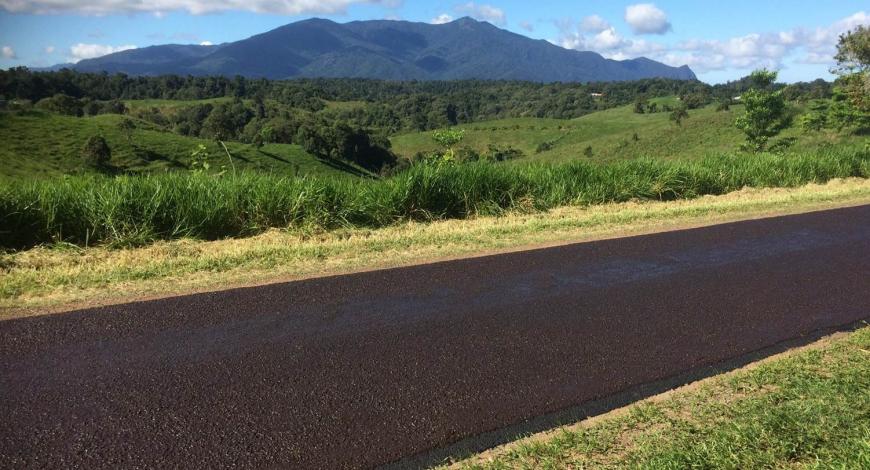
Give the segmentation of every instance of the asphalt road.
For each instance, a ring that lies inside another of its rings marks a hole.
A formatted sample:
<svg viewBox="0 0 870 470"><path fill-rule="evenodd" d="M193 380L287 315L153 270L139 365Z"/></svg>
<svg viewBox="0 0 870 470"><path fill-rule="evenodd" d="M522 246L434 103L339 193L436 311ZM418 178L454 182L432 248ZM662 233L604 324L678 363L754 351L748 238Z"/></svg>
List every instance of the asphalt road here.
<svg viewBox="0 0 870 470"><path fill-rule="evenodd" d="M367 467L383 464L605 397L727 360L819 330L850 324L870 316L870 205L837 210L433 264L173 298L0 322L0 467L284 467L317 468Z"/></svg>

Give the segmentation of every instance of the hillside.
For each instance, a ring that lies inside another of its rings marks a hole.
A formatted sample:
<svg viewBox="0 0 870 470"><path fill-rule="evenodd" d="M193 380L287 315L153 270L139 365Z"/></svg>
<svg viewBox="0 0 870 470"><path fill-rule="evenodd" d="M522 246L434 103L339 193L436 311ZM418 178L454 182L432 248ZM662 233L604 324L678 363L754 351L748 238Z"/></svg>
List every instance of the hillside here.
<svg viewBox="0 0 870 470"><path fill-rule="evenodd" d="M576 119L512 118L464 124L456 127L466 131L460 147L468 147L484 155L490 146L519 149L524 155L513 162L562 162L574 160L610 161L648 157L667 159L689 159L734 152L743 140L743 136L733 125L736 115L742 111L741 106L732 106L730 111L718 112L711 106L690 111L690 117L677 126L669 120L668 113L636 114L627 106L592 113ZM207 147L213 168L228 164L225 151L212 140L183 136L135 118L136 126L129 139L117 126L123 116L109 114L89 117L71 117L36 110L23 113L0 113L0 137L6 144L0 148L1 177L53 176L88 171L81 161L80 152L85 140L92 135L104 135L113 152L112 163L117 171L131 173L170 171L189 168L191 152L201 144ZM228 142L236 167L279 174L358 175L364 172L350 163L315 158L296 144L268 144L261 148L237 142ZM784 131L782 137L795 139L792 150L819 150L828 146L861 145L860 136L825 132L803 133L795 126ZM417 153L437 150L430 131L394 135L391 139L393 152L409 159ZM229 102L228 97L195 101L159 100L130 100L125 102L131 111L155 107L168 116L187 106L196 104ZM357 102L328 102L324 112L334 109L352 109L363 105ZM661 103L674 102L675 97L652 99ZM592 156L587 156L587 147L591 148Z"/></svg>
<svg viewBox="0 0 870 470"><path fill-rule="evenodd" d="M189 166L191 153L201 144L206 146L210 164L215 168L225 165L229 168L229 161L222 147L210 140L187 137L163 131L144 121L134 120L137 126L129 138L117 127L123 116L109 114L90 117L72 117L37 111L30 111L23 115L0 113L0 141L5 142L0 148L0 177L47 177L91 171L83 165L80 155L83 144L91 135L102 135L112 150L112 164L115 170L134 173L182 170ZM322 161L312 156L296 145L270 144L258 149L249 145L229 141L228 146L237 170L247 169L284 175L300 174L335 175L358 174L362 171L343 162Z"/></svg>
<svg viewBox="0 0 870 470"><path fill-rule="evenodd" d="M345 77L399 80L439 80L472 79L523 80L542 82L624 81L658 77L690 80L696 77L687 66L672 67L644 58L621 61L609 60L596 53L568 50L543 40L534 40L470 18L464 18L442 25L401 21L357 21L343 24L321 19L312 19L289 24L246 39L216 46L165 45L129 50L79 62L73 69L88 72L121 72L134 75L212 75L258 77L277 79L300 77Z"/></svg>
<svg viewBox="0 0 870 470"><path fill-rule="evenodd" d="M635 114L631 105L593 113L571 120L528 118L503 119L457 126L466 132L460 147L467 146L480 153L487 152L488 146L511 147L521 150L524 156L516 161L560 162L577 159L589 159L584 154L587 147L591 147L593 161L605 161L647 157L671 159L688 159L733 152L743 141L743 134L734 127L734 119L742 110L742 106L732 106L730 111L717 112L714 105L689 111L690 117L677 126L669 120L669 113ZM805 134L795 126L783 131L782 137L796 139L792 149L815 150L830 145L861 144L860 136L823 133ZM430 152L437 148L429 132L416 132L393 136L393 150L404 157L411 157L418 152ZM553 148L537 153L538 146L547 142ZM675 98L660 98L650 101L673 102Z"/></svg>

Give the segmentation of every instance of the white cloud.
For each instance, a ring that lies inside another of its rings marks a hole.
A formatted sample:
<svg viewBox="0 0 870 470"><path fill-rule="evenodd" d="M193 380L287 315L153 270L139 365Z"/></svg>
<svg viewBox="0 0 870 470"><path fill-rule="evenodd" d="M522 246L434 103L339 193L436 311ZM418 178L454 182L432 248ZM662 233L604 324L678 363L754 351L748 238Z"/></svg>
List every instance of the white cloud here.
<svg viewBox="0 0 870 470"><path fill-rule="evenodd" d="M808 63L826 63L833 64L833 60L831 59L836 52L836 46L840 35L861 25L870 26L870 14L864 11L860 11L836 22L828 27L809 29L800 28L790 33L795 36L796 40L804 45L805 53L801 61ZM828 61L824 61L824 57L828 57Z"/></svg>
<svg viewBox="0 0 870 470"><path fill-rule="evenodd" d="M534 30L534 26L531 22L527 21L522 21L519 23L519 27L524 30L529 32L533 32Z"/></svg>
<svg viewBox="0 0 870 470"><path fill-rule="evenodd" d="M201 41L199 44L199 45L204 46L210 46L215 45L210 41Z"/></svg>
<svg viewBox="0 0 870 470"><path fill-rule="evenodd" d="M586 17L581 20L580 25L580 29L585 32L594 33L599 33L611 27L609 23L601 17L597 15L592 15Z"/></svg>
<svg viewBox="0 0 870 470"><path fill-rule="evenodd" d="M46 54L50 54L54 53L55 49L55 47L53 46L47 46L43 49Z"/></svg>
<svg viewBox="0 0 870 470"><path fill-rule="evenodd" d="M644 56L673 66L688 65L697 73L729 69L751 69L762 67L780 70L789 59L805 63L833 65L839 35L862 24L870 26L870 15L862 11L840 20L830 25L813 29L797 28L787 31L755 33L719 40L692 39L673 44L622 37L614 27L610 26L590 35L582 21L578 25L568 21L556 22L561 34L554 43L571 49L596 51L608 58L622 60Z"/></svg>
<svg viewBox="0 0 870 470"><path fill-rule="evenodd" d="M645 3L643 4L637 4L626 7L624 19L630 26L635 34L663 34L667 32L671 29L671 24L668 22L666 14L652 3Z"/></svg>
<svg viewBox="0 0 870 470"><path fill-rule="evenodd" d="M450 22L453 21L453 17L448 14L444 13L434 18L429 22L432 24L445 24Z"/></svg>
<svg viewBox="0 0 870 470"><path fill-rule="evenodd" d="M17 55L12 47L7 45L8 46L2 46L2 48L0 48L0 56L1 54L4 59L17 59Z"/></svg>
<svg viewBox="0 0 870 470"><path fill-rule="evenodd" d="M612 50L626 45L626 40L621 36L617 32L614 27L609 27L592 37L589 43L593 49L600 50Z"/></svg>
<svg viewBox="0 0 870 470"><path fill-rule="evenodd" d="M186 0L0 0L0 10L16 13L49 14L62 13L74 13L90 15L104 15L118 13L150 13L160 17L171 11L184 11L197 15L231 10L261 13L296 15L303 14L329 14L344 13L351 4L376 4L392 7L398 6L402 0Z"/></svg>
<svg viewBox="0 0 870 470"><path fill-rule="evenodd" d="M496 25L504 25L506 22L506 16L503 10L488 4L477 4L473 2L470 2L456 7L456 11L467 15L479 20L487 21Z"/></svg>
<svg viewBox="0 0 870 470"><path fill-rule="evenodd" d="M134 49L138 46L132 45L113 46L109 45L91 44L77 43L70 48L70 52L71 56L69 58L70 62L76 63L81 60L99 57L109 54L126 50Z"/></svg>

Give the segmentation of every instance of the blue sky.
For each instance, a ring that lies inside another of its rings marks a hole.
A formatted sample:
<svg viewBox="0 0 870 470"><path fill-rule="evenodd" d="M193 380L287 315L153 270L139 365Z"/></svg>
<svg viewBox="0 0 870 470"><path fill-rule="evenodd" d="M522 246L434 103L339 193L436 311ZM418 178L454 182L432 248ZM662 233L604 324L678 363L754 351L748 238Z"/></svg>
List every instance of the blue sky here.
<svg viewBox="0 0 870 470"><path fill-rule="evenodd" d="M442 22L468 15L521 34L579 50L592 50L611 58L620 59L644 56L673 65L688 64L702 80L713 83L736 79L761 66L780 70L780 79L787 82L831 77L828 71L838 34L861 24L870 25L870 5L865 1L840 0L744 1L659 0L651 3L586 0L540 2L496 0L477 2L453 1L365 0L0 0L0 67L52 65L92 57L125 48L171 43L219 43L241 39L293 21L318 16L341 22L369 19L397 19L425 22Z"/></svg>

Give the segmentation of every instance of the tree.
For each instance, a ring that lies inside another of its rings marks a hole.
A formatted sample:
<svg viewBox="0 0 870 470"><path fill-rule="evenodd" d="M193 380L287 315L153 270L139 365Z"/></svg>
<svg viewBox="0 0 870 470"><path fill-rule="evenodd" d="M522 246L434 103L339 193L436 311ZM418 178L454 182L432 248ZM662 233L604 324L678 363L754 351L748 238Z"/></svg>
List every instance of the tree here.
<svg viewBox="0 0 870 470"><path fill-rule="evenodd" d="M644 96L639 96L636 100L634 104L634 113L640 114L644 114L646 110L648 102Z"/></svg>
<svg viewBox="0 0 870 470"><path fill-rule="evenodd" d="M702 107L707 104L708 100L707 96L703 94L699 93L692 93L682 97L681 102L689 109L697 109Z"/></svg>
<svg viewBox="0 0 870 470"><path fill-rule="evenodd" d="M237 138L240 132L253 117L253 112L249 109L239 100L236 100L231 103L226 103L215 106L211 111L203 123L201 133L202 136L212 138L216 140L233 140Z"/></svg>
<svg viewBox="0 0 870 470"><path fill-rule="evenodd" d="M444 161L453 161L455 158L455 152L453 147L462 141L465 132L464 129L445 129L434 131L432 135L433 140L443 149L442 153L438 156Z"/></svg>
<svg viewBox="0 0 870 470"><path fill-rule="evenodd" d="M92 136L88 138L83 147L81 153L83 161L89 166L99 169L105 169L108 165L111 159L111 150L106 141L102 136Z"/></svg>
<svg viewBox="0 0 870 470"><path fill-rule="evenodd" d="M669 116L669 119L679 126L681 126L682 120L688 118L689 115L685 106L682 105L677 107L673 110Z"/></svg>
<svg viewBox="0 0 870 470"><path fill-rule="evenodd" d="M870 127L870 28L862 25L840 36L835 57L837 64L831 71L839 76L836 82L832 101L830 121L840 128L847 127Z"/></svg>
<svg viewBox="0 0 870 470"><path fill-rule="evenodd" d="M829 107L827 102L818 102L810 105L810 111L802 116L799 121L799 125L804 132L819 131L828 125L828 109Z"/></svg>
<svg viewBox="0 0 870 470"><path fill-rule="evenodd" d="M40 100L36 105L37 107L61 114L80 117L84 115L83 103L79 100L71 96L62 93L58 93L51 97Z"/></svg>
<svg viewBox="0 0 870 470"><path fill-rule="evenodd" d="M264 125L260 130L255 136L254 143L258 149L267 143L274 142L275 136L275 132L274 128L270 125Z"/></svg>
<svg viewBox="0 0 870 470"><path fill-rule="evenodd" d="M127 118L123 118L118 124L118 128L124 135L129 144L132 142L132 132L135 130L136 126L132 119Z"/></svg>
<svg viewBox="0 0 870 470"><path fill-rule="evenodd" d="M760 152L764 150L770 138L775 136L788 125L786 104L781 90L771 91L778 72L761 69L753 72L750 76L750 82L752 87L740 97L745 106L745 112L736 119L735 124L737 128L743 131L746 136L746 142L742 147L754 152Z"/></svg>

